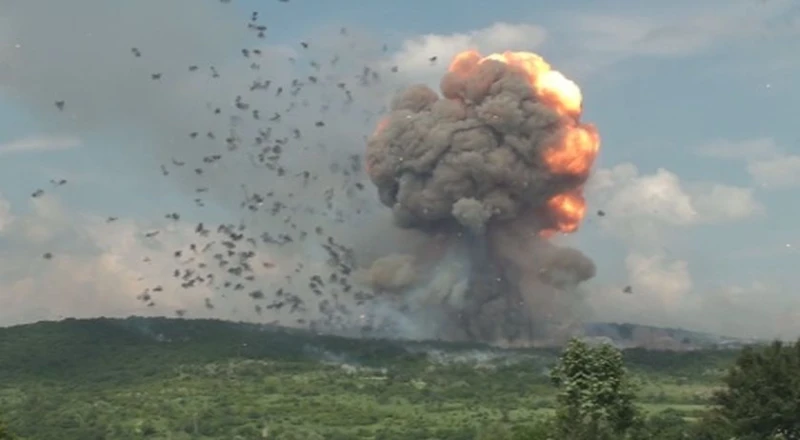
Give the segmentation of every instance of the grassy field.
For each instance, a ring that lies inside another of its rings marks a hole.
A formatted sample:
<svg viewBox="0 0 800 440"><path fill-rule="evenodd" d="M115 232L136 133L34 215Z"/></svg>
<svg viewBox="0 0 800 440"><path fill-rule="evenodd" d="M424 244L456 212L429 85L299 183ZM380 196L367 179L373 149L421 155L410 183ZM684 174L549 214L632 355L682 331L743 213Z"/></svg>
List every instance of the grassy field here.
<svg viewBox="0 0 800 440"><path fill-rule="evenodd" d="M476 428L492 421L528 422L552 410L555 393L546 374L559 353L554 350L498 350L476 345L352 340L226 322L155 319L75 320L0 329L0 414L15 432L33 439L303 439L472 439ZM691 418L703 409L723 370L737 353L719 351L672 353L626 350L626 362L639 384L640 403L649 413L674 409Z"/></svg>

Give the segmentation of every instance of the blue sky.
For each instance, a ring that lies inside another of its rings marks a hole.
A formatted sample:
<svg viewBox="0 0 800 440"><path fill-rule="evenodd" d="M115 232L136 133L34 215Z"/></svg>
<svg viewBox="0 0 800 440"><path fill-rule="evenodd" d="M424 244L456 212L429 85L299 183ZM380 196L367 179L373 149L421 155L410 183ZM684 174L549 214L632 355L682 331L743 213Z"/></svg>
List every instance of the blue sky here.
<svg viewBox="0 0 800 440"><path fill-rule="evenodd" d="M194 205L196 176L165 179L158 166L176 156L193 154L185 133L213 122L204 106L237 95L232 77L249 73L237 48L262 44L279 61L265 62L260 74L288 78L293 69L285 57L302 56L299 41L310 41L317 56L328 57L333 50L353 65L342 67L341 76L359 71L363 62L401 65L392 87L419 81L436 84L444 66L423 66L413 60L435 55L445 59L470 45L483 50L529 50L538 52L582 86L585 108L583 119L597 124L603 140L595 178L587 188L590 211L581 232L564 239L594 258L600 272L587 288L594 313L603 319L686 326L713 331L788 337L800 334L800 302L792 288L800 281L794 268L800 263L797 191L800 186L800 137L794 124L800 95L800 60L792 46L800 34L800 11L787 0L739 0L696 2L571 1L565 2L479 1L398 2L341 0L308 7L297 1L287 3L234 0L229 6L208 0L186 10L182 1L166 6L147 0L111 7L98 0L80 0L66 7L49 0L11 0L11 7L0 11L0 24L9 24L0 43L0 195L9 203L17 230L5 228L19 238L33 234L25 228L54 213L41 204L57 204L72 231L88 229L77 218L114 215L126 219L124 234L141 235L135 228L160 222L166 212L181 211L191 219L238 217L231 195L240 193L239 177L252 184L265 183L264 176L246 174L234 166L222 165L213 178L220 195L201 210ZM50 305L32 268L21 280L2 279L0 323L85 312L67 292L56 305ZM361 150L373 124L352 113L331 126L343 146L324 154L334 158ZM110 238L87 232L92 242L69 245L101 250L100 256L123 249L129 259L136 259L136 246L112 230ZM191 63L215 65L226 73L221 83L192 79L184 69ZM112 298L98 287L96 313L132 308L129 292ZM242 27L254 9L269 28L267 40L254 40ZM373 111L392 95L389 86L359 95L362 110ZM15 262L40 255L47 243L15 239ZM71 184L52 190L55 199L31 205L30 194L39 187L50 191L49 178L69 178ZM344 25L353 33L359 50L337 46L336 33ZM39 140L23 151L4 152L4 147L29 139ZM79 261L97 273L107 270L82 253ZM52 146L71 137L80 141L79 147L56 149ZM635 285L636 295L624 296L619 292L624 285ZM156 85L147 76L158 70L166 77ZM66 112L55 111L53 101L67 100ZM136 61L128 51L139 46L145 55ZM108 283L118 283L121 269L116 265ZM70 274L53 272L42 279L57 280ZM608 210L607 218L594 216L596 209ZM295 155L298 165L307 162L309 156ZM57 19L41 18L44 10Z"/></svg>

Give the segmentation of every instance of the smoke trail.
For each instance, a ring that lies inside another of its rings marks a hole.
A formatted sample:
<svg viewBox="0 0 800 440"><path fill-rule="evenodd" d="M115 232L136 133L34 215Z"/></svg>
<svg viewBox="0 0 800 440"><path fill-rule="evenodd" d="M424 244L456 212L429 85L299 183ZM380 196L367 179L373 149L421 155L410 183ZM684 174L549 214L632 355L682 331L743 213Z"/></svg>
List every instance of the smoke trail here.
<svg viewBox="0 0 800 440"><path fill-rule="evenodd" d="M428 322L433 315L438 319L434 333L437 337L512 343L539 341L564 332L569 328L578 284L594 276L595 264L577 250L557 247L546 239L555 232L575 232L585 212L582 190L599 148L599 137L593 126L580 123L581 101L580 89L533 53L508 52L483 58L473 50L457 55L441 82L442 97L425 85L410 86L393 100L390 114L382 120L367 143L367 172L377 188L380 201L391 209L398 227L423 231L432 238L416 255L396 256L375 261L367 278L381 300L389 296L400 313Z"/></svg>

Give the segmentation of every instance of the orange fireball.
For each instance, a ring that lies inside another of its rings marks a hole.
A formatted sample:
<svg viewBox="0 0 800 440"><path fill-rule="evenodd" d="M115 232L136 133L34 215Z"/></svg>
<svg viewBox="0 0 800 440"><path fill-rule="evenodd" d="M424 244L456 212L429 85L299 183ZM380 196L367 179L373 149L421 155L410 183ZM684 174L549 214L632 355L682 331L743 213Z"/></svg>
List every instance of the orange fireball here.
<svg viewBox="0 0 800 440"><path fill-rule="evenodd" d="M470 50L456 54L448 69L449 72L464 75L468 75L473 68L479 64L488 60L498 61L515 68L525 75L540 100L562 114L576 116L580 115L582 104L582 95L578 86L559 72L551 69L550 65L541 57L535 53L525 52L513 52L507 51L501 54L497 53L482 57L477 51Z"/></svg>
<svg viewBox="0 0 800 440"><path fill-rule="evenodd" d="M497 53L482 57L478 51L470 50L455 55L447 71L460 75L468 76L477 65L488 60L499 61L519 71L526 78L539 101L569 120L561 136L543 149L542 158L544 165L554 174L586 178L600 150L600 135L593 125L580 123L582 108L582 94L577 84L551 68L550 64L537 54L528 52L511 52ZM548 216L553 219L558 232L568 233L576 231L586 211L585 202L581 190L555 195L548 201L546 208ZM542 233L548 237L554 230L549 230Z"/></svg>
<svg viewBox="0 0 800 440"><path fill-rule="evenodd" d="M562 136L554 144L549 146L543 153L543 159L548 169L554 173L578 176L588 175L599 151L600 143L599 134L594 126L590 124L583 124L574 126L567 126Z"/></svg>
<svg viewBox="0 0 800 440"><path fill-rule="evenodd" d="M584 196L579 192L573 192L560 194L553 197L548 201L547 206L548 213L557 227L558 231L565 233L575 232L583 218L586 210Z"/></svg>

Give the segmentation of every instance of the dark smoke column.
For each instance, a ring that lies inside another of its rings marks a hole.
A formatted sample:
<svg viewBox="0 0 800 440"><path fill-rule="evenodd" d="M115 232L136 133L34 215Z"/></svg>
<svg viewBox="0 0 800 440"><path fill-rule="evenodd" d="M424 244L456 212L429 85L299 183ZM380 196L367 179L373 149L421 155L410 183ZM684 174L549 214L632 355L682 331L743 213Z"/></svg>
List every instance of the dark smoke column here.
<svg viewBox="0 0 800 440"><path fill-rule="evenodd" d="M594 126L580 123L581 93L577 85L554 70L536 53L510 52L483 57L471 50L456 56L441 81L442 98L425 85L414 85L395 97L389 116L382 120L367 145L367 170L383 204L391 208L397 226L425 231L438 239L430 241L446 249L440 258L431 260L432 249L422 249L419 255L403 261L402 275L392 271L390 262L380 262L380 275L372 275L373 285L379 293L386 293L386 279L391 279L393 300L411 313L423 313L441 320L437 336L499 342L544 340L559 331L559 326L569 322L578 284L594 276L594 263L577 250L557 247L547 240L552 234L576 232L585 210L582 189L599 149L599 136ZM465 288L454 288L441 295L441 286L430 285L441 281L442 260L463 259L467 268L450 281Z"/></svg>

